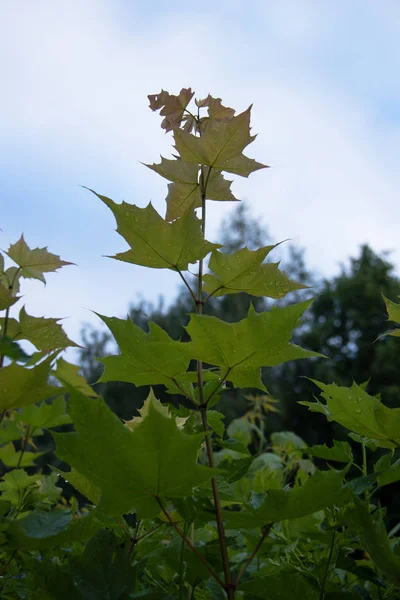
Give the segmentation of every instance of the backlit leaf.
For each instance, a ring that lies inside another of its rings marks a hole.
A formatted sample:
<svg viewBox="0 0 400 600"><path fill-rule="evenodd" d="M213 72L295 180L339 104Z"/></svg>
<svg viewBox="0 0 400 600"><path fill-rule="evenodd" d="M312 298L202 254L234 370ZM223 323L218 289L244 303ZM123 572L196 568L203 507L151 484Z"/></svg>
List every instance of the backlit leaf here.
<svg viewBox="0 0 400 600"><path fill-rule="evenodd" d="M175 146L184 161L209 166L221 170L235 173L243 176L247 176L252 172L266 166L246 157L242 153L243 149L256 138L250 135L250 106L246 111L228 120L211 120L202 136L197 137L180 129L174 129Z"/></svg>
<svg viewBox="0 0 400 600"><path fill-rule="evenodd" d="M400 446L400 408L389 409L377 399L369 394L355 383L350 387L341 387L334 383L327 384L311 379L322 391L321 396L326 400L326 404L319 402L300 402L314 412L322 412L330 420L336 421L348 429L360 435L373 438L378 446L385 448L394 448Z"/></svg>
<svg viewBox="0 0 400 600"><path fill-rule="evenodd" d="M48 381L53 355L47 359L32 369L28 369L14 363L0 369L0 410L7 410L13 408L18 408L29 404L33 404L42 400L48 399L53 396L58 396L62 391L59 387L48 385Z"/></svg>
<svg viewBox="0 0 400 600"><path fill-rule="evenodd" d="M210 252L221 246L204 240L201 229L201 223L193 211L189 211L181 218L169 223L160 216L150 203L147 207L142 209L134 205L125 203L117 204L108 198L93 192L112 210L117 222L117 231L127 242L132 248L124 253L119 253L112 258L131 263L154 268L165 268L184 271L188 269L188 265L204 257Z"/></svg>
<svg viewBox="0 0 400 600"><path fill-rule="evenodd" d="M71 423L70 417L66 412L66 403L63 397L59 397L49 404L43 401L39 406L33 405L25 406L17 415L17 419L23 423L30 425L32 429L51 428L66 424Z"/></svg>
<svg viewBox="0 0 400 600"><path fill-rule="evenodd" d="M78 344L70 340L58 322L60 319L54 318L34 317L27 314L24 307L22 307L19 314L19 322L15 319L9 319L7 331L9 337L16 341L23 340L27 340L33 344L37 349L46 353L56 350L60 350L69 347L78 347ZM4 319L0 319L0 325L4 328Z"/></svg>
<svg viewBox="0 0 400 600"><path fill-rule="evenodd" d="M304 311L310 306L311 302L307 301L302 303L282 308L273 308L270 312L256 313L251 305L247 318L237 323L226 323L215 317L191 315L191 320L186 328L192 340L187 346L187 350L191 357L219 367L224 378L232 383L237 387L252 387L265 390L260 378L261 367L274 366L291 360L322 355L306 350L289 342L292 333Z"/></svg>
<svg viewBox="0 0 400 600"><path fill-rule="evenodd" d="M179 95L173 95L163 90L158 94L148 95L151 110L155 111L160 110L160 115L165 117L160 126L165 129L167 132L180 125L186 108L195 93L190 89L182 88Z"/></svg>
<svg viewBox="0 0 400 600"><path fill-rule="evenodd" d="M395 303L384 296L383 297L387 310L388 316L388 320L394 322L400 326L400 304ZM398 328L387 332L383 335L389 335L397 337L400 336L400 328Z"/></svg>
<svg viewBox="0 0 400 600"><path fill-rule="evenodd" d="M4 310L10 307L18 301L20 297L17 297L13 295L11 290L10 290L0 282L0 310Z"/></svg>
<svg viewBox="0 0 400 600"><path fill-rule="evenodd" d="M26 243L23 234L19 241L14 244L10 245L7 255L21 268L20 272L23 277L28 278L34 278L46 283L43 273L55 271L63 266L73 264L73 263L62 261L60 257L47 251L47 247L43 248L30 249Z"/></svg>
<svg viewBox="0 0 400 600"><path fill-rule="evenodd" d="M24 351L17 342L13 341L10 337L6 336L0 337L0 355L7 357L15 361L22 362L26 362L30 357Z"/></svg>
<svg viewBox="0 0 400 600"><path fill-rule="evenodd" d="M179 430L173 418L165 416L151 404L147 415L134 431L129 431L114 413L110 410L102 399L90 399L70 387L69 411L75 425L76 432L64 434L54 434L57 456L68 463L91 482L100 492L101 496L98 509L108 514L119 515L135 509L143 516L156 516L161 509L153 496L182 497L191 493L193 487L208 481L215 472L211 469L198 465L197 460L199 445L203 435L187 435Z"/></svg>
<svg viewBox="0 0 400 600"><path fill-rule="evenodd" d="M97 397L97 394L80 373L81 367L70 363L59 357L56 364L56 369L52 370L52 375L58 379L62 383L65 381L88 396Z"/></svg>
<svg viewBox="0 0 400 600"><path fill-rule="evenodd" d="M243 248L231 254L227 254L217 251L213 251L209 263L209 268L214 274L204 274L204 291L217 297L228 294L245 292L254 296L265 296L273 298L281 298L291 291L308 287L290 280L285 273L279 270L279 263L270 263L262 264L265 258L276 245L271 245L252 251L247 248Z"/></svg>
<svg viewBox="0 0 400 600"><path fill-rule="evenodd" d="M184 349L185 345L172 340L167 333L154 323L149 322L149 333L147 334L129 319L125 320L98 315L111 331L121 351L120 355L105 357L98 360L105 365L105 371L99 381L122 381L134 384L138 386L162 383L166 385L174 379L179 379L180 374L185 372L189 364L189 358Z"/></svg>

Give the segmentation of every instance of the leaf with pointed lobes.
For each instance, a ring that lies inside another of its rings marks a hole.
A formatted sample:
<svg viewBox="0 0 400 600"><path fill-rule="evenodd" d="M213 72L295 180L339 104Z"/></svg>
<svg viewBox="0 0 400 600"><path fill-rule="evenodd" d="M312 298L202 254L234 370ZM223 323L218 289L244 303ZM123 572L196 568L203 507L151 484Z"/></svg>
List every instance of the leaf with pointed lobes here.
<svg viewBox="0 0 400 600"><path fill-rule="evenodd" d="M385 303L389 321L392 321L399 325L400 325L400 304L397 304L387 298L382 294ZM383 335L389 335L393 336L398 337L400 336L400 328L391 330L384 333Z"/></svg>
<svg viewBox="0 0 400 600"><path fill-rule="evenodd" d="M98 397L98 395L83 376L80 373L81 367L70 363L59 357L56 368L50 373L59 380L61 384L65 381L90 397Z"/></svg>
<svg viewBox="0 0 400 600"><path fill-rule="evenodd" d="M208 265L214 274L207 274L203 276L205 292L216 297L229 294L245 292L254 296L266 296L272 298L281 298L293 290L303 289L309 287L290 280L285 273L279 270L279 263L269 263L263 264L264 259L278 244L252 251L245 247L229 255L218 251L213 251Z"/></svg>
<svg viewBox="0 0 400 600"><path fill-rule="evenodd" d="M160 126L168 132L175 128L180 126L186 108L195 94L190 88L182 88L179 95L173 95L163 90L158 94L148 95L151 110L155 111L160 110L160 115L165 117L164 118Z"/></svg>
<svg viewBox="0 0 400 600"><path fill-rule="evenodd" d="M66 403L63 397L58 397L51 403L42 402L39 406L33 405L24 406L21 411L17 413L16 418L20 422L31 426L31 429L53 428L62 425L71 423L70 417L66 411Z"/></svg>
<svg viewBox="0 0 400 600"><path fill-rule="evenodd" d="M41 280L45 285L46 281L43 273L55 271L63 266L75 264L70 262L62 261L58 256L47 251L47 247L41 248L30 249L26 243L22 234L20 240L14 244L11 245L6 253L20 268L20 273L23 277Z"/></svg>
<svg viewBox="0 0 400 600"><path fill-rule="evenodd" d="M70 340L58 322L60 319L55 318L35 317L27 314L24 307L22 307L19 314L19 321L15 319L9 319L7 331L9 337L16 341L23 340L27 340L33 344L37 349L46 353L56 350L62 350L68 347L80 347L79 345ZM4 328L4 319L0 319L0 326Z"/></svg>
<svg viewBox="0 0 400 600"><path fill-rule="evenodd" d="M169 418L171 417L169 409L167 406L162 404L155 396L151 387L150 392L141 409L138 409L140 416L133 417L130 421L125 421L124 425L133 432L140 422L149 415L150 406L159 411L163 415ZM176 417L176 423L179 429L182 429L189 417Z"/></svg>
<svg viewBox="0 0 400 600"><path fill-rule="evenodd" d="M196 105L200 108L207 107L208 109L208 116L201 119L199 125L196 130L204 133L211 121L225 120L232 119L235 114L235 110L229 107L222 106L222 100L219 98L214 98L209 94L206 99L200 100L195 100Z"/></svg>
<svg viewBox="0 0 400 600"><path fill-rule="evenodd" d="M180 217L190 210L202 206L202 200L200 183L193 184L181 183L172 183L168 185L168 194L166 199L167 207L166 220L171 221ZM239 201L232 193L230 188L232 181L226 179L222 176L221 171L212 168L209 177L207 166L204 170L207 181L206 193L205 195L206 199L220 201Z"/></svg>
<svg viewBox="0 0 400 600"><path fill-rule="evenodd" d="M149 322L149 333L147 334L129 319L125 320L112 317L108 317L98 314L110 330L118 344L121 354L97 359L105 365L105 371L98 382L117 381L132 383L138 386L144 385L169 384L174 380L180 379L180 375L185 372L189 365L189 358L185 350L185 344L172 340L165 331L153 322Z"/></svg>
<svg viewBox="0 0 400 600"><path fill-rule="evenodd" d="M205 132L200 138L179 129L174 130L175 147L184 161L202 165L207 165L221 171L231 172L246 177L252 172L267 166L246 157L242 153L243 149L256 138L250 135L250 108L229 120L215 120L210 122Z"/></svg>
<svg viewBox="0 0 400 600"><path fill-rule="evenodd" d="M289 519L294 519L313 514L329 506L345 504L351 497L351 490L346 490L343 485L344 477L344 472L330 470L328 471L318 471L301 486L290 489L281 490L271 489L262 503L257 509L246 507L246 512L232 512L224 511L224 516L232 527L249 528L270 524Z"/></svg>
<svg viewBox="0 0 400 600"><path fill-rule="evenodd" d="M21 297L13 296L13 295L11 290L10 290L0 282L0 310L4 310L10 307L17 302L20 298Z"/></svg>
<svg viewBox="0 0 400 600"><path fill-rule="evenodd" d="M13 363L0 369L0 411L18 408L57 396L62 393L62 389L48 384L48 381L54 356L50 356L38 365L31 369Z"/></svg>
<svg viewBox="0 0 400 600"><path fill-rule="evenodd" d="M179 430L174 419L161 413L150 400L147 413L143 420L133 431L129 431L120 420L108 407L102 398L93 400L70 387L69 411L75 425L75 433L52 434L55 439L57 456L79 472L83 476L100 492L99 511L106 514L119 515L135 510L141 517L153 517L159 514L160 509L155 497L175 498L184 497L191 494L193 488L210 480L216 471L197 463L198 449L204 434L188 435Z"/></svg>
<svg viewBox="0 0 400 600"><path fill-rule="evenodd" d="M270 312L256 313L252 305L250 305L248 316L240 322L234 323L227 323L215 317L191 315L191 320L186 328L192 340L185 345L187 352L190 357L219 367L224 380L231 381L235 387L245 388L252 387L267 391L261 380L261 367L272 367L291 360L323 355L315 352L309 351L290 343L292 331L297 325L300 318L310 305L311 301L301 303L281 308L273 308Z"/></svg>
<svg viewBox="0 0 400 600"><path fill-rule="evenodd" d="M380 448L395 448L400 446L400 408L391 409L387 407L375 397L371 396L354 382L351 387L340 387L336 383L326 384L310 378L322 391L321 395L326 401L326 405L317 399L316 403L303 401L298 403L307 406L313 412L321 412L330 421L335 421L346 428L362 436L371 437Z"/></svg>
<svg viewBox="0 0 400 600"><path fill-rule="evenodd" d="M164 220L153 207L151 203L144 209L127 203L117 204L110 199L90 190L104 202L113 212L117 222L117 231L127 242L132 248L124 253L119 253L111 258L126 262L154 268L167 268L173 270L184 271L188 269L188 265L196 262L221 245L208 242L204 239L201 228L201 222L196 216L194 211L187 212L183 217L171 223Z"/></svg>

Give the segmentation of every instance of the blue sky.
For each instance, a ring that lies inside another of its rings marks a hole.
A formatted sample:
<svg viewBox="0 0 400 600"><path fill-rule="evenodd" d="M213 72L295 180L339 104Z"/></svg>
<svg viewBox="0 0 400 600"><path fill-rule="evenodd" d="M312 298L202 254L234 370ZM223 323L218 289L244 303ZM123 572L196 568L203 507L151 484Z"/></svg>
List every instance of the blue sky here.
<svg viewBox="0 0 400 600"><path fill-rule="evenodd" d="M398 165L400 138L400 3L396 0L374 1L266 0L197 2L105 0L36 1L1 0L0 71L3 91L0 96L0 248L5 249L23 233L30 246L49 246L49 250L78 265L49 276L46 290L37 282L27 282L24 288L27 311L35 315L67 317L64 328L78 341L81 321L99 322L89 309L108 315L124 316L130 302L141 296L155 300L160 293L172 300L179 284L173 273L148 270L101 257L126 249L124 241L114 231L116 225L110 211L79 185L85 185L113 198L145 206L150 200L163 215L166 182L138 162L151 162L171 153L171 137L160 130L160 118L148 109L147 94L166 89L172 93L190 85L201 98L210 92L240 112L253 102L253 131L259 135L247 154L273 168L255 173L248 179L235 178L234 194L248 201L254 215L262 219L276 241L289 238L306 249L307 265L330 277L338 271L338 264L357 254L360 243L369 242L375 251L389 250L399 273L400 173ZM220 221L234 205L213 202L209 211L208 236L215 241Z"/></svg>

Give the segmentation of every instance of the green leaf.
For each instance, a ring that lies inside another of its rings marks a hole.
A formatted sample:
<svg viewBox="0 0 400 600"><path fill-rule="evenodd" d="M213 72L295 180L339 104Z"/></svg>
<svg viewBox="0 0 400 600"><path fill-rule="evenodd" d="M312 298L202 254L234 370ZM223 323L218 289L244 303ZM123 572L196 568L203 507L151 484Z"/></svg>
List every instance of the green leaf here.
<svg viewBox="0 0 400 600"><path fill-rule="evenodd" d="M278 245L271 245L252 251L247 248L243 248L231 254L226 254L213 250L209 264L209 268L215 273L204 275L204 291L216 297L229 294L245 292L254 296L265 296L273 298L281 298L289 292L294 290L307 288L308 287L289 280L285 273L278 269L279 263L272 263L262 264L268 253Z"/></svg>
<svg viewBox="0 0 400 600"><path fill-rule="evenodd" d="M321 403L299 402L309 407L310 411L324 412L328 419L335 421L350 430L360 435L375 439L378 446L385 448L394 448L400 446L400 408L390 409L383 404L376 398L371 396L355 383L350 388L341 387L336 384L325 384L311 379L322 391L321 395L326 401L326 405Z"/></svg>
<svg viewBox="0 0 400 600"><path fill-rule="evenodd" d="M288 519L293 519L314 513L331 505L342 504L350 497L350 491L346 492L343 486L344 473L333 470L322 472L318 471L301 486L287 490L279 490L273 489L268 492L264 501L258 509L247 507L245 512L234 512L224 511L224 516L233 527L254 527Z"/></svg>
<svg viewBox="0 0 400 600"><path fill-rule="evenodd" d="M382 487L398 481L400 480L400 459L391 465L385 466L383 464L383 459L389 459L390 464L390 455L382 457L374 466L374 470L379 474L377 479L379 487Z"/></svg>
<svg viewBox="0 0 400 600"><path fill-rule="evenodd" d="M171 221L185 214L188 210L200 207L202 203L201 190L200 183L197 181L192 183L179 182L175 182L168 185L168 194L166 199L167 207L166 220ZM206 191L206 199L220 201L237 201L237 199L232 193L230 187L232 181L225 179L219 170L212 169L210 175L208 175L208 168L204 168L204 178L207 182ZM180 161L170 161L174 163Z"/></svg>
<svg viewBox="0 0 400 600"><path fill-rule="evenodd" d="M11 290L10 290L0 282L0 310L4 310L10 307L17 302L20 298L21 297L14 296Z"/></svg>
<svg viewBox="0 0 400 600"><path fill-rule="evenodd" d="M8 336L3 336L5 337L0 338L0 355L7 357L15 361L25 362L31 357L25 353L18 343L14 341Z"/></svg>
<svg viewBox="0 0 400 600"><path fill-rule="evenodd" d="M353 514L353 520L358 530L361 544L364 550L368 552L373 561L380 570L387 575L394 584L400 585L400 557L394 554L386 530L384 522L379 513L373 516L369 512L365 504L355 497L355 510Z"/></svg>
<svg viewBox="0 0 400 600"><path fill-rule="evenodd" d="M342 441L333 440L333 447L329 448L326 444L320 445L315 445L311 447L306 447L305 452L309 455L318 458L324 459L328 461L332 461L343 462L348 463L353 461L353 457L350 445L346 442Z"/></svg>
<svg viewBox="0 0 400 600"><path fill-rule="evenodd" d="M85 540L93 536L103 524L98 518L95 510L89 513L76 520L72 520L72 516L71 511L56 509L49 512L45 511L37 510L26 516L11 523L7 533L11 548L39 550L40 549L50 549L52 552L58 546L62 546L70 547L73 542Z"/></svg>
<svg viewBox="0 0 400 600"><path fill-rule="evenodd" d="M0 444L5 444L11 441L19 440L24 436L24 431L19 427L19 423L15 420L8 419L3 419L0 428Z"/></svg>
<svg viewBox="0 0 400 600"><path fill-rule="evenodd" d="M223 421L225 419L225 415L217 411L213 410L208 410L207 415L209 425L215 432L218 436L222 438L224 434L225 428Z"/></svg>
<svg viewBox="0 0 400 600"><path fill-rule="evenodd" d="M247 177L252 172L266 166L246 157L242 153L243 149L256 138L250 135L250 107L246 111L230 119L224 120L210 120L204 133L200 138L180 129L174 129L175 146L184 161L209 166L217 169L234 173Z"/></svg>
<svg viewBox="0 0 400 600"><path fill-rule="evenodd" d="M150 321L149 328L149 333L147 334L129 319L125 320L98 315L111 331L119 347L121 354L117 356L110 356L99 359L105 366L105 371L99 381L124 381L139 386L143 385L168 384L174 379L179 379L179 375L185 372L189 364L189 358L184 349L185 345L172 340L165 331Z"/></svg>
<svg viewBox="0 0 400 600"><path fill-rule="evenodd" d="M25 406L16 416L18 420L25 424L30 425L32 429L52 428L62 425L71 423L71 419L66 412L66 403L63 397L58 397L50 403L42 402L39 406L31 405Z"/></svg>
<svg viewBox="0 0 400 600"><path fill-rule="evenodd" d="M117 222L117 231L127 242L132 248L124 253L119 253L112 258L139 265L155 268L165 268L183 271L187 270L190 263L194 263L203 258L220 244L212 244L204 239L201 229L201 222L196 216L194 211L189 211L181 218L169 223L160 216L150 203L147 207L142 209L134 205L125 203L117 204L108 198L90 190L97 196L112 210Z"/></svg>
<svg viewBox="0 0 400 600"><path fill-rule="evenodd" d="M237 323L226 323L215 317L191 315L191 320L186 328L192 340L187 346L187 351L190 357L219 367L224 379L230 381L237 387L251 387L266 390L260 378L260 368L266 366L275 366L290 360L322 355L317 353L305 350L289 342L293 329L297 324L304 311L310 306L311 302L307 301L302 303L282 308L274 308L270 311L257 314L251 305L247 318Z"/></svg>
<svg viewBox="0 0 400 600"><path fill-rule="evenodd" d="M271 573L266 576L255 576L247 582L241 584L238 588L245 593L245 597L253 593L257 599L261 598L264 600L318 600L320 593L310 582L310 580L301 574L285 569L281 569L276 573Z"/></svg>
<svg viewBox="0 0 400 600"><path fill-rule="evenodd" d="M133 509L137 510L141 516L155 516L161 510L154 496L183 497L191 493L193 487L208 481L216 471L197 464L197 455L202 435L186 435L179 430L173 418L165 416L151 403L147 415L134 431L129 431L108 407L102 399L90 399L70 387L69 411L75 424L76 432L64 434L54 434L57 456L68 463L91 482L100 492L101 496L98 509L110 514L117 515L129 512Z"/></svg>
<svg viewBox="0 0 400 600"><path fill-rule="evenodd" d="M63 477L66 482L71 484L75 489L91 502L96 505L100 502L100 493L98 489L90 482L88 478L79 473L76 469L72 468L70 471L66 472L57 469L57 473Z"/></svg>
<svg viewBox="0 0 400 600"><path fill-rule="evenodd" d="M14 244L10 246L7 255L21 268L20 273L23 277L37 279L46 283L43 273L55 271L66 265L72 265L73 263L62 261L59 256L53 254L47 251L47 247L43 248L30 249L26 243L22 234L20 240Z"/></svg>
<svg viewBox="0 0 400 600"><path fill-rule="evenodd" d="M66 510L59 510L57 509L49 512L41 511L35 511L30 514L19 521L20 526L28 537L33 538L43 538L53 536L66 529L72 520L72 515L70 511Z"/></svg>
<svg viewBox="0 0 400 600"><path fill-rule="evenodd" d="M3 475L0 485L1 497L2 501L8 501L16 507L19 503L25 490L36 483L41 478L41 474L37 473L33 475L27 475L23 469L15 469Z"/></svg>
<svg viewBox="0 0 400 600"><path fill-rule="evenodd" d="M121 540L111 531L101 530L86 545L83 555L77 559L72 559L70 568L75 587L79 590L82 600L125 600L130 597L130 592L134 588L137 574L138 566L132 566L132 559L123 547L121 549Z"/></svg>
<svg viewBox="0 0 400 600"><path fill-rule="evenodd" d="M148 95L151 110L155 111L160 110L160 115L165 117L160 126L168 132L175 128L180 126L186 107L190 102L194 94L190 88L182 88L179 95L173 95L163 90L158 94Z"/></svg>
<svg viewBox="0 0 400 600"><path fill-rule="evenodd" d="M28 369L14 363L0 369L0 410L8 410L12 408L19 408L29 404L33 404L42 400L48 399L53 396L58 396L63 391L59 388L48 384L48 379L52 363L54 356L50 357L32 369Z"/></svg>
<svg viewBox="0 0 400 600"><path fill-rule="evenodd" d="M34 460L41 456L41 455L45 453L37 453L29 452L25 451L21 460L21 450L16 451L14 445L11 443L7 444L7 445L0 447L0 460L8 467L26 467L35 465Z"/></svg>
<svg viewBox="0 0 400 600"><path fill-rule="evenodd" d="M68 347L80 347L75 342L71 341L58 323L59 319L54 318L34 317L27 314L24 307L22 307L19 314L19 322L15 319L9 319L7 331L8 336L16 341L23 340L27 340L33 344L37 349L45 353L48 353L55 350L62 350ZM4 319L0 319L0 324L4 328Z"/></svg>
<svg viewBox="0 0 400 600"><path fill-rule="evenodd" d="M394 322L400 326L400 305L393 302L387 298L382 294L386 307L388 315L388 320ZM389 335L397 337L400 336L400 329L397 329L386 332L384 335Z"/></svg>
<svg viewBox="0 0 400 600"><path fill-rule="evenodd" d="M63 381L65 381L88 396L93 397L98 397L98 395L88 383L84 377L80 373L81 367L70 363L59 357L56 364L56 368L51 374L59 380L63 385Z"/></svg>

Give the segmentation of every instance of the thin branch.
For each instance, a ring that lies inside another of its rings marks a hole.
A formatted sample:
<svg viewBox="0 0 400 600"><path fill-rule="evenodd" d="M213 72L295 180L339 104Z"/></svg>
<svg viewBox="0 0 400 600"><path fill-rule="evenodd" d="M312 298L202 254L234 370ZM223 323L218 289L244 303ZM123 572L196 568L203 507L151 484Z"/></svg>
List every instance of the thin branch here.
<svg viewBox="0 0 400 600"><path fill-rule="evenodd" d="M174 384L182 394L185 397L191 402L196 409L197 411L198 407L198 406L194 399L188 394L175 378L172 378L172 381Z"/></svg>
<svg viewBox="0 0 400 600"><path fill-rule="evenodd" d="M194 292L185 278L182 273L178 268L179 267L175 267L182 280L189 291L196 306L197 304L197 300L196 296Z"/></svg>
<svg viewBox="0 0 400 600"><path fill-rule="evenodd" d="M223 285L219 285L213 292L211 292L204 298L203 303L204 304L218 291L222 288L223 288Z"/></svg>
<svg viewBox="0 0 400 600"><path fill-rule="evenodd" d="M29 434L30 436L31 427L32 426L28 425L26 431L26 433L22 441L21 449L17 465L17 467L15 468L19 469L21 465L22 461L28 442Z"/></svg>
<svg viewBox="0 0 400 600"><path fill-rule="evenodd" d="M185 535L177 523L173 520L168 512L164 507L159 497L158 496L154 496L162 511L168 520L172 525L177 533L191 550L199 559L207 569L220 586L224 589L224 584L215 572L211 566L201 553L197 549L192 543Z"/></svg>
<svg viewBox="0 0 400 600"><path fill-rule="evenodd" d="M264 527L264 531L252 553L246 562L239 574L234 583L236 588L238 586L242 577L245 573L256 555L261 547L264 541L268 535L272 527L272 523Z"/></svg>
<svg viewBox="0 0 400 600"><path fill-rule="evenodd" d="M231 577L227 547L224 527L222 515L222 508L220 500L218 485L216 477L214 476L211 481L214 500L218 533L218 537L225 578L225 584L224 589L226 589L228 595L234 591L230 589L231 583ZM204 405L199 407L202 420L203 427L205 434L206 447L209 465L213 469L215 466L209 427L207 417L207 407Z"/></svg>
<svg viewBox="0 0 400 600"><path fill-rule="evenodd" d="M213 397L222 386L226 380L226 379L229 374L231 370L231 367L229 367L224 375L220 380L220 381L208 398L204 405L207 406L212 397Z"/></svg>

